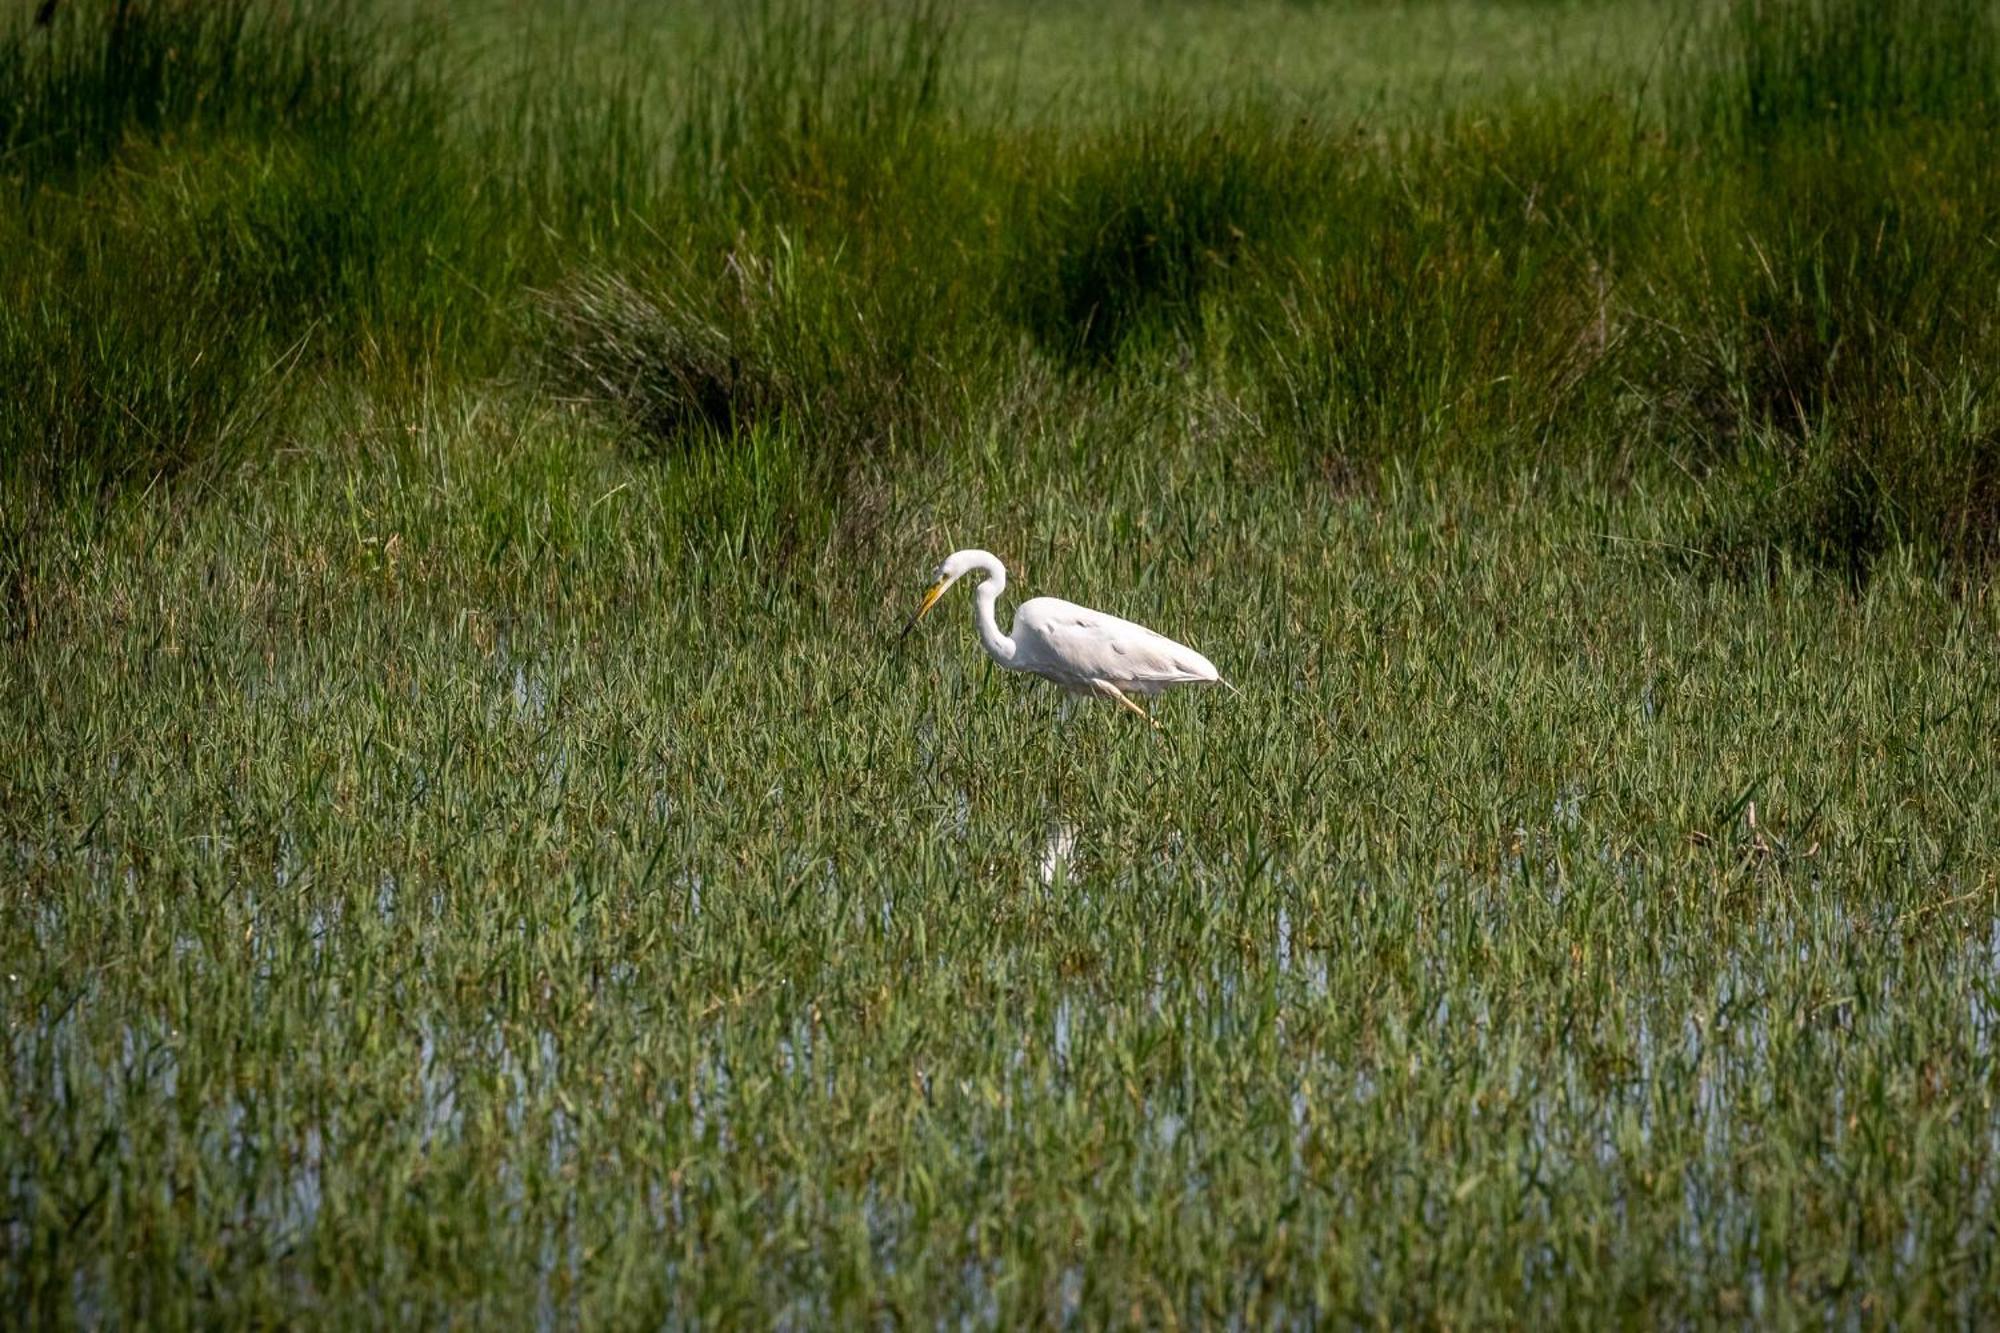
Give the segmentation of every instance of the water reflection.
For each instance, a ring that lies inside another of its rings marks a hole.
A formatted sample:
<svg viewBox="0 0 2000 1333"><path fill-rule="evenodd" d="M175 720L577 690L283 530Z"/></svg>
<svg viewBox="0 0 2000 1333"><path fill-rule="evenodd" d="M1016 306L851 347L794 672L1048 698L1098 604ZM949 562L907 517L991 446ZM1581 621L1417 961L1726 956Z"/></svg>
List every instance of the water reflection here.
<svg viewBox="0 0 2000 1333"><path fill-rule="evenodd" d="M1052 886L1060 880L1066 881L1073 872L1077 834L1074 826L1062 820L1057 820L1050 823L1045 833L1039 860L1039 879L1044 886Z"/></svg>

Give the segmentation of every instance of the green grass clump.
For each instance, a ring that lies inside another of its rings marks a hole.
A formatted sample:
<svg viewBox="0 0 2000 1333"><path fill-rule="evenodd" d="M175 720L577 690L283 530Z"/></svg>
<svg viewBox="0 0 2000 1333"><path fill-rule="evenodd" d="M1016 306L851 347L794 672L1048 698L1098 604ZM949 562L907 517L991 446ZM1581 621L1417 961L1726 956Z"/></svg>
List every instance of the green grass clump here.
<svg viewBox="0 0 2000 1333"><path fill-rule="evenodd" d="M1994 457L1981 406L1990 396L2000 332L1982 295L2000 276L1990 242L2000 202L1979 184L1972 140L1952 130L1915 128L1877 137L1836 161L1803 146L1775 147L1744 172L1734 206L1715 209L1684 261L1694 267L1658 280L1671 301L1652 348L1634 362L1698 466L1748 461L1736 480L1766 494L1755 508L1772 541L1862 577L1871 561L1891 546L1907 544L1978 566L1989 556L1996 522Z"/></svg>
<svg viewBox="0 0 2000 1333"><path fill-rule="evenodd" d="M1518 111L1509 123L1465 123L1441 142L1414 147L1389 159L1358 152L1322 193L1301 235L1259 283L1270 304L1242 321L1245 355L1275 442L1337 476L1366 476L1386 460L1417 458L1515 462L1556 449L1600 452L1617 431L1619 358L1635 316L1619 285L1641 231L1637 201L1662 186L1666 168L1633 151L1624 130L1606 122L1601 105L1544 116Z"/></svg>
<svg viewBox="0 0 2000 1333"><path fill-rule="evenodd" d="M641 435L667 445L698 435L708 440L747 429L780 413L788 393L780 371L770 366L705 311L674 306L649 297L615 274L585 276L547 298L548 338L554 380L575 394L613 408Z"/></svg>
<svg viewBox="0 0 2000 1333"><path fill-rule="evenodd" d="M1731 0L1710 27L1706 67L1692 72L1682 91L1693 96L1697 118L1708 132L1758 139L1831 124L1927 117L1990 123L2000 108L2000 33L1992 7L1979 0Z"/></svg>
<svg viewBox="0 0 2000 1333"><path fill-rule="evenodd" d="M221 269L185 263L198 231L186 222L163 233L153 212L120 199L108 214L76 219L73 210L40 209L37 223L13 231L20 248L39 261L33 274L14 273L0 318L0 371L12 386L0 404L0 458L14 471L58 491L148 480L244 444L247 427L278 399L267 391L283 369L283 351L262 309ZM53 242L41 242L40 227L55 231Z"/></svg>
<svg viewBox="0 0 2000 1333"><path fill-rule="evenodd" d="M930 0L883 6L822 5L806 0L757 0L730 23L719 25L686 84L674 137L676 166L684 188L714 207L753 216L771 208L814 210L839 200L858 208L923 144L942 111L955 29L945 6Z"/></svg>
<svg viewBox="0 0 2000 1333"><path fill-rule="evenodd" d="M1191 116L1162 101L1067 156L1059 145L1035 155L1035 175L1021 183L1027 217L1015 233L1010 261L1018 319L1039 343L1058 356L1108 360L1135 336L1149 335L1156 341L1200 341L1205 306L1250 246L1254 232L1267 239L1290 221L1291 201L1311 191L1301 176L1324 175L1328 148L1308 132L1287 130L1254 113Z"/></svg>
<svg viewBox="0 0 2000 1333"><path fill-rule="evenodd" d="M781 229L768 253L745 246L725 252L713 273L695 272L691 264L629 265L581 273L540 297L539 355L551 387L565 396L607 408L638 440L673 452L780 423L831 477L861 454L911 442L939 414L946 391L966 392L967 334L952 324L954 283L928 287L914 274L890 271L863 276L794 244Z"/></svg>
<svg viewBox="0 0 2000 1333"><path fill-rule="evenodd" d="M101 167L129 144L174 135L266 138L280 134L336 144L367 125L392 125L420 132L435 110L435 78L425 73L421 41L404 56L381 59L392 47L409 47L413 34L401 29L392 37L360 6L341 4L292 8L245 0L200 4L155 0L80 0L55 6L49 24L31 24L16 16L0 34L0 159L7 174L28 190Z"/></svg>
<svg viewBox="0 0 2000 1333"><path fill-rule="evenodd" d="M420 35L374 27L349 10L289 11L257 5L118 4L61 6L49 27L14 26L0 46L0 166L15 189L8 258L0 278L13 295L0 315L0 363L17 389L0 415L0 470L38 475L60 487L150 480L197 463L268 448L284 395L274 390L289 366L362 360L405 368L452 337L467 305L463 276L439 281L457 251L468 183L439 148L443 79L424 70Z"/></svg>

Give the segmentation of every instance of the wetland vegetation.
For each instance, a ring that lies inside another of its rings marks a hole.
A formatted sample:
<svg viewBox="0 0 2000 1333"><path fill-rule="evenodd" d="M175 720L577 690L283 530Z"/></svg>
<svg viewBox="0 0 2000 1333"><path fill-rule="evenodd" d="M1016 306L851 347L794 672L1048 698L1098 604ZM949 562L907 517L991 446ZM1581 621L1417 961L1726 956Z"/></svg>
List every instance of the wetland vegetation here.
<svg viewBox="0 0 2000 1333"><path fill-rule="evenodd" d="M940 1325L1984 1324L2000 1316L2000 837L1999 374L2000 46L1984 0L1386 0L1214 3L574 6L69 0L0 30L0 1300L31 1324ZM1068 596L1185 638L1243 690L1164 699L1162 735L991 668L951 602L898 648L893 635L946 551L997 551L1023 591Z"/></svg>

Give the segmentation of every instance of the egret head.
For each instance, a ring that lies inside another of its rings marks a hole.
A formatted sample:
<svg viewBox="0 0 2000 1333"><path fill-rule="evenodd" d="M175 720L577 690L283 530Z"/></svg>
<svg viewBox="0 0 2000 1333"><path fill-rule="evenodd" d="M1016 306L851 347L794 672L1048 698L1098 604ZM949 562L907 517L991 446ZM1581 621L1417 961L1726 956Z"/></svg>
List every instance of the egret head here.
<svg viewBox="0 0 2000 1333"><path fill-rule="evenodd" d="M905 628L904 635L908 634L954 582L969 573L1004 577L1004 569L997 558L987 551L974 549L963 549L955 552L944 560L934 571L934 581L925 593L917 611Z"/></svg>

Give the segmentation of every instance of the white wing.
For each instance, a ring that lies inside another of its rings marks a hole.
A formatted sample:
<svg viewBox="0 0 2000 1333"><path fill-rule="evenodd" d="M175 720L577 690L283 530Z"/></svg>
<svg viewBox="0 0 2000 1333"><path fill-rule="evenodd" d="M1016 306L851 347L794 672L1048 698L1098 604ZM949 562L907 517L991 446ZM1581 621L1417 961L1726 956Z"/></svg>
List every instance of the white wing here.
<svg viewBox="0 0 2000 1333"><path fill-rule="evenodd" d="M1023 602L1016 611L1012 637L1017 641L1017 667L1063 681L1082 684L1101 679L1125 689L1149 694L1175 684L1218 681L1220 673L1201 653L1135 623L1059 599L1043 597Z"/></svg>

